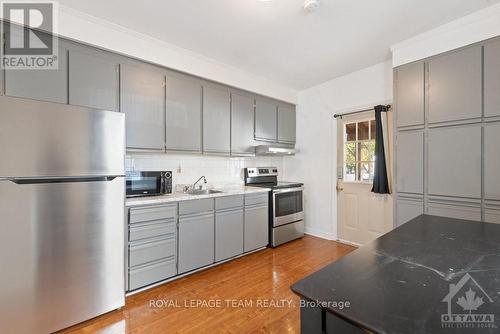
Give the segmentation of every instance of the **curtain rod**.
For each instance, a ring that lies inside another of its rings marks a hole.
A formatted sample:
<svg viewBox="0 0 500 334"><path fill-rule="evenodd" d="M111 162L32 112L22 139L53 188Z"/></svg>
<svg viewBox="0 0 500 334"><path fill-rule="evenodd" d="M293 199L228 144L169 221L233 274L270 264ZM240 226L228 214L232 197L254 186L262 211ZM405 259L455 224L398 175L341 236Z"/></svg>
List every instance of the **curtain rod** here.
<svg viewBox="0 0 500 334"><path fill-rule="evenodd" d="M334 114L334 118L343 118L341 117L346 116L359 113L371 111L374 111L374 108L370 108L370 109L359 110L357 111L341 114ZM391 109L391 105L386 105L387 110Z"/></svg>

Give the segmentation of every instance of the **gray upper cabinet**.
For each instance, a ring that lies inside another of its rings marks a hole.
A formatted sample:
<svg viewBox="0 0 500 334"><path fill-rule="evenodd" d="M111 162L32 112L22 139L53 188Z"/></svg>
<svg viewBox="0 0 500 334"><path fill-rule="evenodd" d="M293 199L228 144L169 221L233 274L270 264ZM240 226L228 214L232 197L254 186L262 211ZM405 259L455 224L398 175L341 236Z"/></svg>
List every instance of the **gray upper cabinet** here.
<svg viewBox="0 0 500 334"><path fill-rule="evenodd" d="M414 63L400 67L396 71L396 93L397 97L396 101L397 117L397 127L424 125L424 63Z"/></svg>
<svg viewBox="0 0 500 334"><path fill-rule="evenodd" d="M230 91L226 88L207 85L203 87L203 151L207 153L230 154L231 147L230 142L231 128Z"/></svg>
<svg viewBox="0 0 500 334"><path fill-rule="evenodd" d="M482 54L480 45L454 52L434 58L429 61L429 123L435 123L480 118L482 114L481 106L482 94L482 66L481 62Z"/></svg>
<svg viewBox="0 0 500 334"><path fill-rule="evenodd" d="M500 40L496 40L485 45L484 50L484 112L486 117L495 116L500 116Z"/></svg>
<svg viewBox="0 0 500 334"><path fill-rule="evenodd" d="M423 146L424 148L423 131L417 132L399 132L397 136L396 154L397 158L396 164L397 168L396 175L397 173L397 191L408 193L423 194L423 181L424 157Z"/></svg>
<svg viewBox="0 0 500 334"><path fill-rule="evenodd" d="M202 87L199 81L180 74L172 73L168 73L166 81L166 150L194 152L201 153L202 149L201 143L202 139L201 135L202 129Z"/></svg>
<svg viewBox="0 0 500 334"><path fill-rule="evenodd" d="M428 180L429 194L434 195L473 198L481 198L481 148L482 138L480 126L474 125L472 126L465 126L445 128L437 128L429 130L429 140L428 144L429 150L429 176Z"/></svg>
<svg viewBox="0 0 500 334"><path fill-rule="evenodd" d="M5 70L5 91L6 95L16 97L32 99L51 102L64 103L68 103L68 86L67 77L68 53L67 44L63 41L59 39L58 62L58 68L51 70Z"/></svg>
<svg viewBox="0 0 500 334"><path fill-rule="evenodd" d="M485 125L484 144L484 162L485 184L485 198L492 200L500 200L500 176L499 172L500 168L500 124L497 123L493 124Z"/></svg>
<svg viewBox="0 0 500 334"><path fill-rule="evenodd" d="M251 155L255 154L254 141L254 100L249 97L233 93L231 96L231 155Z"/></svg>
<svg viewBox="0 0 500 334"><path fill-rule="evenodd" d="M120 77L121 85L121 111L126 114L127 149L138 149L163 151L165 140L165 101L164 72L158 68L137 64L123 64L121 67L121 73Z"/></svg>
<svg viewBox="0 0 500 334"><path fill-rule="evenodd" d="M255 139L259 140L275 142L277 141L277 106L274 102L262 99L256 99L255 112Z"/></svg>
<svg viewBox="0 0 500 334"><path fill-rule="evenodd" d="M87 48L84 52L70 49L69 54L69 104L113 111L118 111L119 91L119 63L110 55L100 51Z"/></svg>
<svg viewBox="0 0 500 334"><path fill-rule="evenodd" d="M296 142L296 111L295 107L289 106L281 106L281 104L278 108L278 142L283 143L292 143L292 144Z"/></svg>

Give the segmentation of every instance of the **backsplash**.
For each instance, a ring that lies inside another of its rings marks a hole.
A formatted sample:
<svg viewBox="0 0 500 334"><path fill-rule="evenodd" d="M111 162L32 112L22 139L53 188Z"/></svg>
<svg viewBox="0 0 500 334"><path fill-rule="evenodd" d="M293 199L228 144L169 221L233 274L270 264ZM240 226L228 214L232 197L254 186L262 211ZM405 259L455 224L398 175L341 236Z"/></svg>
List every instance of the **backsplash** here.
<svg viewBox="0 0 500 334"><path fill-rule="evenodd" d="M126 170L155 171L173 171L173 185L182 184L191 184L197 180L202 175L206 176L209 185L214 186L232 184L244 184L244 174L243 169L247 167L277 167L281 175L282 172L283 162L283 157L229 157L194 155L164 154L144 154L130 154L126 156Z"/></svg>

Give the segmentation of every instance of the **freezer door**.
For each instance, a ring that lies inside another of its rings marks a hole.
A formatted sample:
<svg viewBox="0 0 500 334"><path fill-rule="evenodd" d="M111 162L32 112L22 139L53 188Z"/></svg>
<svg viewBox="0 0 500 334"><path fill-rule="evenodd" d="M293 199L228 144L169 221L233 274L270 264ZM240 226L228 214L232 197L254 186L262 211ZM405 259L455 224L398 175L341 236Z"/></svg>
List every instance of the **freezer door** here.
<svg viewBox="0 0 500 334"><path fill-rule="evenodd" d="M124 188L124 178L120 177L109 181L18 184L10 181L0 181L0 333L50 333L124 306Z"/></svg>
<svg viewBox="0 0 500 334"><path fill-rule="evenodd" d="M0 155L1 159L0 168L0 178L35 177L85 176L106 175L124 175L125 133L125 126L124 115L120 113L85 108L55 103L37 101L6 97L0 97Z"/></svg>

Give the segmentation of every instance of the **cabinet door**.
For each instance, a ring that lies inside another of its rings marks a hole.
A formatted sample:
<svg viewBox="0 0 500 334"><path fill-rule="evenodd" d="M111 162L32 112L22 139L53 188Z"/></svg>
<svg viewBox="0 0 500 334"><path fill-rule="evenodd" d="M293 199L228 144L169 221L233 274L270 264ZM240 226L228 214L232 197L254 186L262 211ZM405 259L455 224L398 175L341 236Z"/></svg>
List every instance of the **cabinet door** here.
<svg viewBox="0 0 500 334"><path fill-rule="evenodd" d="M69 50L69 104L105 110L118 111L119 81L119 66L117 62L112 59L110 55L107 55L102 52L89 48L89 51Z"/></svg>
<svg viewBox="0 0 500 334"><path fill-rule="evenodd" d="M434 195L473 198L481 198L481 126L466 126L446 128L438 128L430 130L428 146L429 148L429 176L428 180L429 194Z"/></svg>
<svg viewBox="0 0 500 334"><path fill-rule="evenodd" d="M231 96L231 151L232 155L250 155L255 154L254 141L254 100L251 98L233 93Z"/></svg>
<svg viewBox="0 0 500 334"><path fill-rule="evenodd" d="M205 86L203 89L203 152L224 153L229 154L231 149L230 144L230 139L231 135L230 130L231 123L230 102L230 94L227 89Z"/></svg>
<svg viewBox="0 0 500 334"><path fill-rule="evenodd" d="M244 251L246 252L254 250L263 247L267 246L269 242L269 214L267 205L262 206L248 207L245 208L244 237Z"/></svg>
<svg viewBox="0 0 500 334"><path fill-rule="evenodd" d="M285 143L295 143L296 139L296 111L295 107L291 107L279 106L278 109L278 141Z"/></svg>
<svg viewBox="0 0 500 334"><path fill-rule="evenodd" d="M500 40L495 40L495 41L485 45L484 50L484 103L485 115L486 117L495 116L500 116Z"/></svg>
<svg viewBox="0 0 500 334"><path fill-rule="evenodd" d="M424 213L424 206L423 201L406 199L397 199L396 218L396 223L398 227L417 217Z"/></svg>
<svg viewBox="0 0 500 334"><path fill-rule="evenodd" d="M415 63L400 67L396 71L396 83L397 123L397 127L406 126L424 125L424 63Z"/></svg>
<svg viewBox="0 0 500 334"><path fill-rule="evenodd" d="M164 75L162 71L153 67L131 64L125 64L121 66L121 111L126 114L126 136L128 149L139 149L163 151L165 139L165 117L164 102L165 98Z"/></svg>
<svg viewBox="0 0 500 334"><path fill-rule="evenodd" d="M51 70L5 70L5 94L9 96L60 103L64 104L68 103L68 84L67 79L68 53L67 44L59 39L58 62L58 68Z"/></svg>
<svg viewBox="0 0 500 334"><path fill-rule="evenodd" d="M277 105L271 102L257 99L255 109L255 139L276 142L277 140Z"/></svg>
<svg viewBox="0 0 500 334"><path fill-rule="evenodd" d="M485 194L485 199L496 200L500 200L500 144L500 124L489 124L485 126L484 151L484 160Z"/></svg>
<svg viewBox="0 0 500 334"><path fill-rule="evenodd" d="M214 263L214 213L187 217L179 217L179 241L178 268L179 274L200 268Z"/></svg>
<svg viewBox="0 0 500 334"><path fill-rule="evenodd" d="M171 150L195 152L201 152L201 134L202 130L201 121L202 114L201 111L202 91L201 84L197 81L193 79L175 74L168 74L166 82L166 146L167 150Z"/></svg>
<svg viewBox="0 0 500 334"><path fill-rule="evenodd" d="M423 192L424 148L423 132L398 132L397 137L397 143L396 152L397 160L396 164L397 168L396 174L397 174L397 192L423 194Z"/></svg>
<svg viewBox="0 0 500 334"><path fill-rule="evenodd" d="M478 46L450 53L433 59L429 61L429 122L434 123L450 121L456 121L481 117L482 82L481 47Z"/></svg>
<svg viewBox="0 0 500 334"><path fill-rule="evenodd" d="M220 261L242 254L243 252L244 218L243 209L235 210L223 212L216 212L215 233L215 261Z"/></svg>

